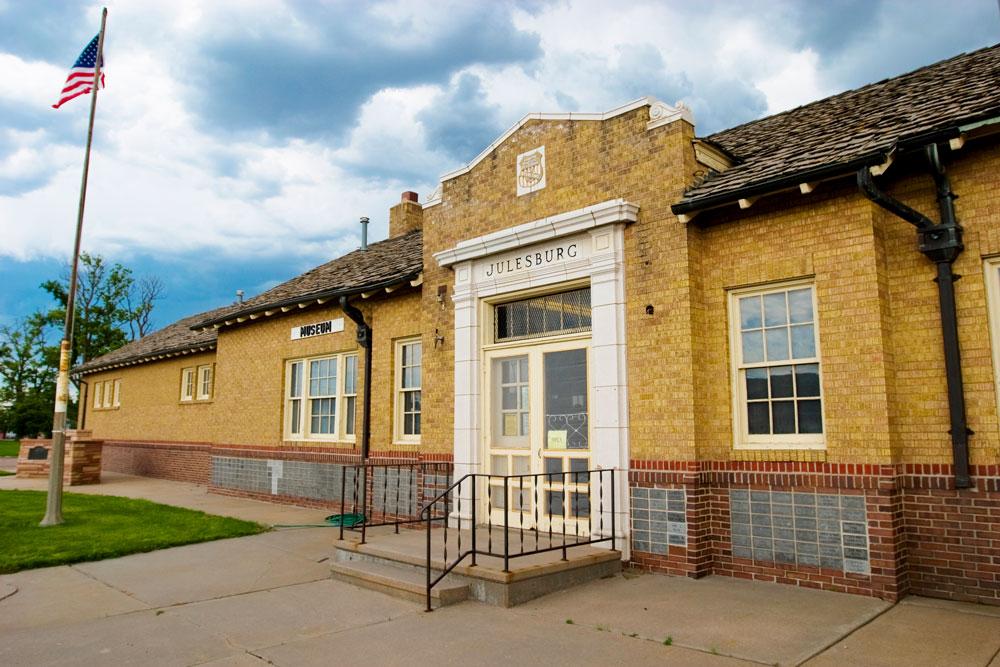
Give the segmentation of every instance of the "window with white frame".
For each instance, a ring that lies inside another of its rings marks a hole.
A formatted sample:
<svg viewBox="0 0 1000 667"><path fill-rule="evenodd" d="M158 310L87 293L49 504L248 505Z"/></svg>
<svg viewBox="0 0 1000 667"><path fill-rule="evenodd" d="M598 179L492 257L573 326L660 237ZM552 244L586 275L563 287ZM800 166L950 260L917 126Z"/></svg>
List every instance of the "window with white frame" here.
<svg viewBox="0 0 1000 667"><path fill-rule="evenodd" d="M358 356L354 354L340 354L314 358L289 360L286 365L285 388L285 438L291 440L312 439L332 441L354 439Z"/></svg>
<svg viewBox="0 0 1000 667"><path fill-rule="evenodd" d="M91 390L93 397L93 408L96 410L104 410L120 407L121 391L121 383L120 379L116 379L91 383Z"/></svg>
<svg viewBox="0 0 1000 667"><path fill-rule="evenodd" d="M420 442L421 426L421 377L422 345L420 339L401 340L396 343L396 369L395 430L396 442Z"/></svg>
<svg viewBox="0 0 1000 667"><path fill-rule="evenodd" d="M734 386L734 406L736 445L749 448L805 448L822 447L824 443L821 379L814 286L802 282L749 290L738 290L730 293L730 313Z"/></svg>
<svg viewBox="0 0 1000 667"><path fill-rule="evenodd" d="M197 373L197 400L207 400L212 397L213 369L211 365L198 366Z"/></svg>
<svg viewBox="0 0 1000 667"><path fill-rule="evenodd" d="M196 377L196 367L182 368L181 379L181 384L180 399L182 402L195 401Z"/></svg>

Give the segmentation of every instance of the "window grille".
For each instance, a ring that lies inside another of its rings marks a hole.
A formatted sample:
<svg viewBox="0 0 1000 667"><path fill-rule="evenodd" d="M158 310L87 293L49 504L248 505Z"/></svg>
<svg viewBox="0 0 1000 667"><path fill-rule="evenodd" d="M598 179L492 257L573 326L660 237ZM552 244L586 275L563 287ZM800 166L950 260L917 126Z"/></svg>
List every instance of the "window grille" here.
<svg viewBox="0 0 1000 667"><path fill-rule="evenodd" d="M590 287L579 289L496 305L494 311L494 342L501 342L536 338L558 334L589 331L591 327L591 296Z"/></svg>

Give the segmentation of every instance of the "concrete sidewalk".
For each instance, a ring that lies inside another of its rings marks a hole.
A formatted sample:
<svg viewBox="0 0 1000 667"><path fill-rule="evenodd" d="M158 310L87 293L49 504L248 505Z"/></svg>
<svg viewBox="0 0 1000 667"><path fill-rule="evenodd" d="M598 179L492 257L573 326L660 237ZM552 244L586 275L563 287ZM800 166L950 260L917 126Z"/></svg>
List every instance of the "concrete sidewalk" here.
<svg viewBox="0 0 1000 667"><path fill-rule="evenodd" d="M698 580L630 572L561 592L509 610L467 602L425 614L421 606L329 579L329 563L335 531L327 528L276 530L266 534L187 546L90 563L28 571L0 577L0 665L113 665L137 663L159 665L329 665L513 664L840 665L971 665L1000 667L1000 608L910 598L895 606L874 599L719 577ZM205 494L202 486L109 475L107 484L82 490L130 495L272 523L308 522L324 512ZM8 477L0 480L0 488L12 488Z"/></svg>

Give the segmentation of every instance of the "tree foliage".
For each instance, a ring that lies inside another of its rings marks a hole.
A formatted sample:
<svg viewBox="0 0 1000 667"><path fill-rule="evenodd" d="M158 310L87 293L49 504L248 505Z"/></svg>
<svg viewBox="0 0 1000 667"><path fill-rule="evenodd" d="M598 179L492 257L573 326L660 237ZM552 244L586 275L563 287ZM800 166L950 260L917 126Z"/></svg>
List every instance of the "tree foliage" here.
<svg viewBox="0 0 1000 667"><path fill-rule="evenodd" d="M63 332L69 286L69 268L59 279L46 280L40 287L54 298L55 304L50 310L39 312L13 326L0 328L0 431L12 431L22 436L48 432L51 427L60 341ZM130 269L118 263L109 264L99 255L81 252L76 295L71 366L76 366L107 353L151 332L153 324L152 312L163 291L163 283L159 278L151 276L134 277ZM76 402L69 406L68 418L75 423Z"/></svg>
<svg viewBox="0 0 1000 667"><path fill-rule="evenodd" d="M20 435L33 435L46 432L51 425L55 388L55 368L51 365L45 341L45 323L40 316L36 315L11 326L0 327L0 411L0 432L12 431Z"/></svg>
<svg viewBox="0 0 1000 667"><path fill-rule="evenodd" d="M163 285L159 278L146 276L136 280L130 269L118 263L109 264L99 255L93 255L81 252L76 298L72 366L100 356L150 332L152 325L151 315L156 302L162 294ZM55 298L56 305L42 316L49 326L61 332L64 323L69 283L68 269L61 279L45 281L41 287Z"/></svg>

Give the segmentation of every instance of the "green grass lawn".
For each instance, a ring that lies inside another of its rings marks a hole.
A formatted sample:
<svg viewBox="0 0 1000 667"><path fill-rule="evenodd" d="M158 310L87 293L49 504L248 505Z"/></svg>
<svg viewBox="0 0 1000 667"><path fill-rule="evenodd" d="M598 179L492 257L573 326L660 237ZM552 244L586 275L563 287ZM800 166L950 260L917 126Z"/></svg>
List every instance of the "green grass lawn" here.
<svg viewBox="0 0 1000 667"><path fill-rule="evenodd" d="M15 473L3 470L0 470L0 477L5 476L11 476L15 474Z"/></svg>
<svg viewBox="0 0 1000 667"><path fill-rule="evenodd" d="M64 495L63 525L43 528L38 525L45 513L46 495L41 491L2 490L0 494L0 573L10 573L25 569L96 560L204 541L255 534L269 530L265 525L129 498L68 493Z"/></svg>
<svg viewBox="0 0 1000 667"><path fill-rule="evenodd" d="M19 453L19 441L15 440L0 440L0 457L17 457Z"/></svg>

